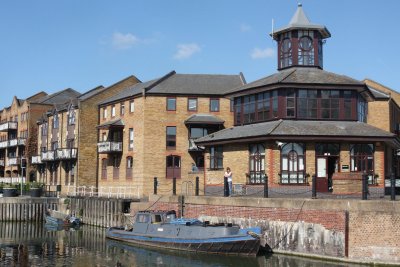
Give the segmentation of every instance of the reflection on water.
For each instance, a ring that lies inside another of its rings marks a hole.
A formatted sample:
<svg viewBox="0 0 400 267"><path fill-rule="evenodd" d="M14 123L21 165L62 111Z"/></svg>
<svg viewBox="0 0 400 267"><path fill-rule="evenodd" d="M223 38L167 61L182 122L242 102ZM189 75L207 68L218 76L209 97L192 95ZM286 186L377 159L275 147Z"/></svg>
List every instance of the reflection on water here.
<svg viewBox="0 0 400 267"><path fill-rule="evenodd" d="M94 266L98 267L107 266L130 266L134 267L151 266L169 266L173 267L184 266L211 266L215 267L222 266L270 266L311 267L358 266L348 264L332 263L296 257L292 257L274 254L254 258L189 253L150 249L127 245L118 241L105 240L105 228L83 226L78 229L62 229L46 228L43 224L21 223L8 223L0 222L0 266Z"/></svg>

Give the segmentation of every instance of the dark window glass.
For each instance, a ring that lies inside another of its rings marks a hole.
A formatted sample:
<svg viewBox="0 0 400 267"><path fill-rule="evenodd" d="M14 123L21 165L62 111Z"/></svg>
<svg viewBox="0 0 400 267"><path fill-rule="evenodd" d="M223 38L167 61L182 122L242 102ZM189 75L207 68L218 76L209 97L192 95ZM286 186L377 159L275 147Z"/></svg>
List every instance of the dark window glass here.
<svg viewBox="0 0 400 267"><path fill-rule="evenodd" d="M188 101L188 110L191 111L197 111L197 98L189 98Z"/></svg>
<svg viewBox="0 0 400 267"><path fill-rule="evenodd" d="M212 146L214 147L210 147L210 169L223 169L223 150L222 146Z"/></svg>
<svg viewBox="0 0 400 267"><path fill-rule="evenodd" d="M214 112L218 112L220 108L220 106L219 99L210 99L210 111Z"/></svg>
<svg viewBox="0 0 400 267"><path fill-rule="evenodd" d="M167 110L170 111L175 111L176 109L176 98L167 98Z"/></svg>
<svg viewBox="0 0 400 267"><path fill-rule="evenodd" d="M167 148L175 148L176 146L176 127L174 126L168 126L166 130L166 144Z"/></svg>

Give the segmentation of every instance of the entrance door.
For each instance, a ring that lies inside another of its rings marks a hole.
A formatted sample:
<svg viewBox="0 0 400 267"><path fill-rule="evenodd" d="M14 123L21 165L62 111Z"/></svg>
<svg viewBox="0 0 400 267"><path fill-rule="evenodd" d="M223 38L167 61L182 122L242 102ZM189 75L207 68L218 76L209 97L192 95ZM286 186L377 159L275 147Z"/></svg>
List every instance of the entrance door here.
<svg viewBox="0 0 400 267"><path fill-rule="evenodd" d="M181 157L179 156L174 155L170 155L166 157L166 178L171 178L169 179L175 178L180 179L181 177Z"/></svg>
<svg viewBox="0 0 400 267"><path fill-rule="evenodd" d="M325 157L317 157L317 171L316 184L316 188L317 192L328 192L328 181L327 162L327 158Z"/></svg>

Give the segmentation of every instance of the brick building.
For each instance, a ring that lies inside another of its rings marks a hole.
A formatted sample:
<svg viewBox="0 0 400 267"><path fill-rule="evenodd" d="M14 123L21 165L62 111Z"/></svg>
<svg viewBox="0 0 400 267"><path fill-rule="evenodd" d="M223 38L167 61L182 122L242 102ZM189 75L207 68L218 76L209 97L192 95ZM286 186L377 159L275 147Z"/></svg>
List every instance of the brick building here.
<svg viewBox="0 0 400 267"><path fill-rule="evenodd" d="M37 153L31 157L31 162L37 166L37 175L40 181L45 183L48 187L50 191L55 191L57 186L61 186L61 194L66 194L69 192L75 192L77 186L97 186L96 181L97 162L96 158L97 154L96 148L97 138L96 126L98 121L97 103L102 100L120 92L121 90L140 81L135 76L130 76L108 87L99 86L83 94L77 94L72 98L67 101L60 104L55 104L52 108L47 110L37 122L38 126L37 141Z"/></svg>
<svg viewBox="0 0 400 267"><path fill-rule="evenodd" d="M173 71L162 77L126 88L123 92L100 103L99 107L100 117L98 128L99 132L98 151L98 181L100 190L109 190L113 187L123 187L127 190L136 190L141 196L150 194L153 188L153 177L158 178L160 192L172 191L172 178L178 178L177 192L193 186L196 175L203 180L204 172L204 161L203 149L194 144L193 139L233 125L232 109L230 98L222 97L228 90L236 87L243 86L245 82L242 75L218 75L178 74Z"/></svg>
<svg viewBox="0 0 400 267"><path fill-rule="evenodd" d="M384 178L392 171L394 151L400 147L398 136L394 132L394 126L398 121L398 105L381 94L383 98L379 100L378 92L370 90L366 83L348 77L323 70L323 44L331 35L326 26L310 23L300 4L288 26L276 30L271 35L278 45L278 72L264 78L231 90L224 96L234 98L234 126L196 140L197 145L206 146L206 183L210 185L222 183L224 168L230 166L233 170L235 183L251 185L263 184L265 175L269 178L269 186L281 192L311 189L311 175L316 175L317 191L341 194L352 193L361 191L360 178L364 171L368 173L370 188L383 193Z"/></svg>
<svg viewBox="0 0 400 267"><path fill-rule="evenodd" d="M78 93L71 89L66 89L50 95L44 92L40 92L24 100L14 97L11 106L7 107L0 111L0 177L14 177L27 176L31 180L35 180L35 168L29 160L32 155L36 154L37 144L37 120L55 103L65 102ZM22 159L26 160L26 173L22 174L21 163Z"/></svg>

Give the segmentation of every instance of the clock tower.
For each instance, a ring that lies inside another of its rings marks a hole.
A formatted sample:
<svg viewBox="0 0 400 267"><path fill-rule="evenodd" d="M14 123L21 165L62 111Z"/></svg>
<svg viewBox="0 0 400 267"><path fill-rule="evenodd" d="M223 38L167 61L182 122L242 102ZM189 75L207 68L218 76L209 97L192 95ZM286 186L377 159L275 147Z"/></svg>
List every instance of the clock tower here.
<svg viewBox="0 0 400 267"><path fill-rule="evenodd" d="M280 28L271 33L272 38L277 41L278 47L278 70L280 70L292 67L316 67L322 69L323 67L323 47L324 39L328 38L332 35L325 26L311 23L304 12L301 4L298 4L298 7L289 24L285 27Z"/></svg>

